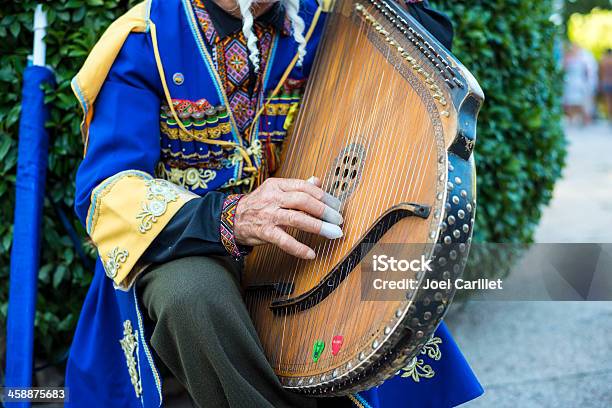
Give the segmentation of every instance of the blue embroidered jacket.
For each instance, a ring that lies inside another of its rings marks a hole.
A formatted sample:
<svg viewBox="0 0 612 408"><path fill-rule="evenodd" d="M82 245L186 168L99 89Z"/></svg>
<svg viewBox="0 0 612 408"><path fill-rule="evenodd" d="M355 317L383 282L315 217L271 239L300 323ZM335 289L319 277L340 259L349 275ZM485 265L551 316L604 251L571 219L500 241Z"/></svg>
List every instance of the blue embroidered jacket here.
<svg viewBox="0 0 612 408"><path fill-rule="evenodd" d="M221 203L227 192L244 185L251 185L262 164L262 143L281 143L299 101L299 94L288 91L283 85L300 82L309 76L325 16L314 0L303 0L300 13L306 24L307 55L302 67L295 66L297 46L291 37L275 35L264 75L260 106L268 98L265 110L256 120L248 140L243 140L238 133L223 90L189 0L152 0L141 3L109 27L74 80L73 88L84 110L83 132L85 143L85 157L78 171L75 209L100 253L95 272L81 313L67 366L66 386L70 388L70 407L153 407L162 405L161 378L153 360L149 343L150 327L139 306L134 280L147 266L146 251L178 212L187 205L208 200L210 224L218 224ZM453 406L475 397L483 391L443 324L421 356L381 387L353 396L353 401L364 406ZM210 235L210 252L222 251L217 230ZM180 123L187 129L189 134L179 131Z"/></svg>

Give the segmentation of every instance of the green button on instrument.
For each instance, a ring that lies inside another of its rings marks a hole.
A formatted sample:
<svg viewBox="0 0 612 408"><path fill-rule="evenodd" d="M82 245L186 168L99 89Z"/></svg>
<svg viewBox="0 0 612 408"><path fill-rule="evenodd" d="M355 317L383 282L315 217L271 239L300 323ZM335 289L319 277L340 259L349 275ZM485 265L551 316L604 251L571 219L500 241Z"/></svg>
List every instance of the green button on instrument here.
<svg viewBox="0 0 612 408"><path fill-rule="evenodd" d="M325 343L321 340L316 340L313 346L313 351L312 358L314 362L317 362L321 355L325 347Z"/></svg>

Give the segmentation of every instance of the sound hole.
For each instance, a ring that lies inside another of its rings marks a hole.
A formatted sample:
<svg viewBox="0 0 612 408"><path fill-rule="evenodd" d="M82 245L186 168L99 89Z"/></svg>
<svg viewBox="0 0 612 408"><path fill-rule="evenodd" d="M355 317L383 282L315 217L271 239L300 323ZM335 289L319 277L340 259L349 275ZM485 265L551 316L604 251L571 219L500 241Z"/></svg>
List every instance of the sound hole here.
<svg viewBox="0 0 612 408"><path fill-rule="evenodd" d="M326 190L331 194L343 201L345 201L356 189L359 183L360 179L365 163L365 149L361 144L353 143L343 148L334 161L331 167L328 181L326 181Z"/></svg>

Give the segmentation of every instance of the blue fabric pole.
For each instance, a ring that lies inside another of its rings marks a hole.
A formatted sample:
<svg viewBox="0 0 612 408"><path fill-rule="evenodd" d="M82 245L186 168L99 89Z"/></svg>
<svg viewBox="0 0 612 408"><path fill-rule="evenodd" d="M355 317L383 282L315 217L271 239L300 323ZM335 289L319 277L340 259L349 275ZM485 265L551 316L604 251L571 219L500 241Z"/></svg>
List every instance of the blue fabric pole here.
<svg viewBox="0 0 612 408"><path fill-rule="evenodd" d="M19 130L18 161L16 183L16 194L12 250L11 255L9 299L7 329L6 372L5 387L29 387L32 382L34 323L41 234L42 215L49 137L44 125L49 115L44 102L44 93L40 86L44 83L54 84L54 77L51 71L45 67L29 66L24 73L22 95L22 103ZM29 407L31 403L11 403L10 407Z"/></svg>

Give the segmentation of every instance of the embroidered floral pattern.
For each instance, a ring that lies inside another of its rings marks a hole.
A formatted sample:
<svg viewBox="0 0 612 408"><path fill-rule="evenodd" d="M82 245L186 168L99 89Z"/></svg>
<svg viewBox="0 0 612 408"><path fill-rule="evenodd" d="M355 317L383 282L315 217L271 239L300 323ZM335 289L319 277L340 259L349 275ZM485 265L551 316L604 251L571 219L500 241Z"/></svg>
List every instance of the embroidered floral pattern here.
<svg viewBox="0 0 612 408"><path fill-rule="evenodd" d="M125 263L129 254L127 250L119 247L114 247L107 255L107 259L104 263L104 267L106 275L110 278L114 279L118 272L121 266L121 264Z"/></svg>
<svg viewBox="0 0 612 408"><path fill-rule="evenodd" d="M234 179L236 178L231 178L219 188L223 190L228 190L236 192L237 191L244 191L247 187L243 188L243 186L247 186L251 185L252 181L252 177L248 177L250 178L243 178L239 180Z"/></svg>
<svg viewBox="0 0 612 408"><path fill-rule="evenodd" d="M152 228L153 223L157 222L158 218L163 215L166 211L169 203L176 201L179 196L179 194L176 187L164 180L155 179L157 180L150 180L146 182L147 190L146 200L150 200L142 203L142 211L137 215L137 219L141 220L139 230L141 233L145 233Z"/></svg>
<svg viewBox="0 0 612 408"><path fill-rule="evenodd" d="M208 189L208 183L213 180L214 180L217 174L216 171L206 168L201 168L191 167L184 169L182 169L175 167L166 168L163 163L159 163L156 174L159 177L186 188L190 190L204 189L204 190Z"/></svg>
<svg viewBox="0 0 612 408"><path fill-rule="evenodd" d="M227 196L222 207L220 227L220 232L222 244L231 255L238 258L244 255L235 240L234 231L234 221L237 205L239 201L243 196L242 194L233 194Z"/></svg>
<svg viewBox="0 0 612 408"><path fill-rule="evenodd" d="M442 342L441 338L437 337L432 337L423 347L420 353L426 355L430 358L436 361L440 360L442 356L441 351L439 346Z"/></svg>
<svg viewBox="0 0 612 408"><path fill-rule="evenodd" d="M408 365L402 368L398 374L401 373L401 378L411 378L416 382L420 382L420 378L432 378L435 376L435 372L431 366L431 365L425 363L424 359L415 356ZM442 356L441 351L439 346L442 342L441 338L437 337L432 337L423 347L420 353L421 355L425 355L435 361L439 361Z"/></svg>
<svg viewBox="0 0 612 408"><path fill-rule="evenodd" d="M137 398L142 394L142 386L138 371L136 356L137 356L138 338L138 331L133 331L132 325L130 319L123 322L123 338L119 341L125 357L131 382L134 388Z"/></svg>

